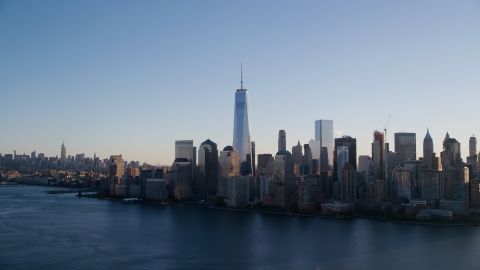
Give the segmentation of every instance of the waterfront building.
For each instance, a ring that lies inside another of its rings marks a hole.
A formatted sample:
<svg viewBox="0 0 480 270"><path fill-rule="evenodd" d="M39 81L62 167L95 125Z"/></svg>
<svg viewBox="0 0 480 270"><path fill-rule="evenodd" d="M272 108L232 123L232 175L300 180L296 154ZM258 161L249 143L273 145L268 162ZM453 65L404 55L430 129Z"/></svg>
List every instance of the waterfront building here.
<svg viewBox="0 0 480 270"><path fill-rule="evenodd" d="M146 168L141 170L139 180L139 196L141 199L145 199L146 197L146 183L147 179L153 178L153 171L150 169L146 169Z"/></svg>
<svg viewBox="0 0 480 270"><path fill-rule="evenodd" d="M310 185L306 184L306 183L302 181L298 183L298 207L300 210L304 210L309 209L311 205L310 202Z"/></svg>
<svg viewBox="0 0 480 270"><path fill-rule="evenodd" d="M278 139L278 151L286 151L286 134L285 130L279 130Z"/></svg>
<svg viewBox="0 0 480 270"><path fill-rule="evenodd" d="M402 198L410 200L412 197L412 172L411 170L406 168L398 167L393 170L394 195L394 197L398 198Z"/></svg>
<svg viewBox="0 0 480 270"><path fill-rule="evenodd" d="M427 132L424 139L423 144L423 160L424 164L428 167L433 167L433 159L434 155L433 148L434 150L433 140L429 132L428 128L427 127Z"/></svg>
<svg viewBox="0 0 480 270"><path fill-rule="evenodd" d="M327 120L321 119L315 121L315 141L319 142L318 149L312 149L313 159L320 159L320 170L328 170L333 168L333 154L334 148L333 125L333 120ZM319 157L316 156L317 150L319 154Z"/></svg>
<svg viewBox="0 0 480 270"><path fill-rule="evenodd" d="M405 160L416 160L416 133L400 132L396 132L398 133L394 133L395 145L395 152L401 155L404 161Z"/></svg>
<svg viewBox="0 0 480 270"><path fill-rule="evenodd" d="M151 178L146 180L146 194L145 198L148 200L163 201L167 199L166 183L164 179L161 179Z"/></svg>
<svg viewBox="0 0 480 270"><path fill-rule="evenodd" d="M249 114L249 97L247 89L243 89L243 71L241 71L241 88L237 90L235 94L234 121L233 143L233 147L239 154L240 162L244 162L247 161L247 155L252 155L251 148Z"/></svg>
<svg viewBox="0 0 480 270"><path fill-rule="evenodd" d="M192 165L191 161L186 158L176 158L173 163L170 170L169 177L169 186L170 190L173 190L173 195L175 199L184 199L188 198L193 195L193 188L195 187L192 181L192 171L191 167Z"/></svg>
<svg viewBox="0 0 480 270"><path fill-rule="evenodd" d="M228 198L227 205L233 207L239 207L243 204L249 202L249 192L250 190L249 185L253 176L233 176L228 179Z"/></svg>
<svg viewBox="0 0 480 270"><path fill-rule="evenodd" d="M191 172L192 179L192 181L195 175L196 163L197 152L196 154L196 147L193 146L193 140L176 140L175 143L175 159L178 158L186 158L190 161L191 165L192 173Z"/></svg>
<svg viewBox="0 0 480 270"><path fill-rule="evenodd" d="M218 167L219 163L218 156L217 144L208 139L200 145L198 152L198 168L201 179L204 183L206 193L210 195L216 195L218 191Z"/></svg>

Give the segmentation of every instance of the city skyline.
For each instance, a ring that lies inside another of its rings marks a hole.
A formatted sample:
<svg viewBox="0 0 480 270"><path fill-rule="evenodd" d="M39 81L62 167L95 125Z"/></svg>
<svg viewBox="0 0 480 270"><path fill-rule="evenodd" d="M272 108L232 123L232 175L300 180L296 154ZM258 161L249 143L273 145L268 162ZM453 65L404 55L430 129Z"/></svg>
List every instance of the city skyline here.
<svg viewBox="0 0 480 270"><path fill-rule="evenodd" d="M315 136L313 122L319 119L333 119L334 138L348 135L357 139L357 155L371 155L372 134L375 129L382 131L391 114L387 140L392 150L395 132L416 132L417 157L422 155L420 149L428 127L438 157L442 149L442 140L447 132L461 143L462 159L466 157L470 135L479 133L471 124L468 112L452 108L447 115L443 109L452 106L449 95L462 96L460 109L475 107L480 83L475 72L480 66L480 37L474 34L480 26L480 5L475 2L450 3L429 1L420 3L411 2L370 5L366 2L349 4L307 2L299 3L253 2L216 4L212 2L183 4L146 2L142 8L129 2L69 3L50 1L42 4L31 2L3 2L0 6L0 33L5 40L0 49L8 53L0 64L0 80L4 105L0 107L0 120L5 127L0 140L0 153L5 154L38 152L60 157L60 145L64 138L67 156L82 153L107 158L111 155L122 154L125 160L136 160L153 164L171 164L174 159L175 140L192 140L195 147L207 139L215 141L220 149L232 144L232 90L238 87L238 65L243 62L246 89L250 92L251 141L256 141L256 154L276 154L278 130L285 130L288 135L286 143L287 151L299 141L303 145ZM243 20L242 14L249 14L250 20Z"/></svg>

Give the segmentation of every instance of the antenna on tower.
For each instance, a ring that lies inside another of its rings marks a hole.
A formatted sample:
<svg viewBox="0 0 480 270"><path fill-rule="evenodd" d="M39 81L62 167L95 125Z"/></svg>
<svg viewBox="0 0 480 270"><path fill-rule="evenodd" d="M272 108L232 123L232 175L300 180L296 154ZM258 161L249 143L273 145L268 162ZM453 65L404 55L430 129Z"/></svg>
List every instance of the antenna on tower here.
<svg viewBox="0 0 480 270"><path fill-rule="evenodd" d="M243 90L243 65L241 62L241 90Z"/></svg>

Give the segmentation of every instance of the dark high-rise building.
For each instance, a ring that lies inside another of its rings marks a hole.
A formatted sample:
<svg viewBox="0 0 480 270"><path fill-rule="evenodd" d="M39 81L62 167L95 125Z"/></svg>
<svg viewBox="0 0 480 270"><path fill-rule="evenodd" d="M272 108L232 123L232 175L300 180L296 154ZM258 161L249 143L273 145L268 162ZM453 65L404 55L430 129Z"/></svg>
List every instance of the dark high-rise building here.
<svg viewBox="0 0 480 270"><path fill-rule="evenodd" d="M148 169L144 170L143 169L140 173L140 179L139 183L140 193L140 198L145 199L146 197L146 183L147 179L153 178L153 171Z"/></svg>
<svg viewBox="0 0 480 270"><path fill-rule="evenodd" d="M61 162L62 166L65 166L67 164L66 153L66 148L64 144L65 143L62 143L61 150Z"/></svg>
<svg viewBox="0 0 480 270"><path fill-rule="evenodd" d="M253 141L251 142L251 146L252 156L251 154L252 162L252 175L256 176L256 161L255 154L256 156L255 147L255 142Z"/></svg>
<svg viewBox="0 0 480 270"><path fill-rule="evenodd" d="M302 147L299 141L297 145L292 147L292 155L294 163L294 172L297 177L301 176L302 174L301 170L300 170L302 163L303 154L302 153Z"/></svg>
<svg viewBox="0 0 480 270"><path fill-rule="evenodd" d="M473 156L477 155L477 141L475 136L473 135L472 136L469 140L469 157L475 157Z"/></svg>
<svg viewBox="0 0 480 270"><path fill-rule="evenodd" d="M258 157L258 173L263 173L263 170L266 168L269 161L273 159L273 158L272 154L259 154Z"/></svg>
<svg viewBox="0 0 480 270"><path fill-rule="evenodd" d="M443 147L444 151L441 152L441 159L442 167L446 167L456 165L454 164L458 163L462 162L460 148L460 143L455 139L450 137L448 133L448 131L443 142Z"/></svg>
<svg viewBox="0 0 480 270"><path fill-rule="evenodd" d="M433 167L433 151L434 147L433 145L433 141L430 135L428 128L427 129L427 133L424 139L423 144L423 158L424 164L428 167Z"/></svg>
<svg viewBox="0 0 480 270"><path fill-rule="evenodd" d="M198 162L199 172L204 182L206 194L216 195L218 191L218 172L219 162L218 155L217 144L208 139L199 146L198 155Z"/></svg>
<svg viewBox="0 0 480 270"><path fill-rule="evenodd" d="M335 138L334 143L335 141L334 152L335 150L333 157L334 155L334 177L335 181L339 181L338 176L340 172L339 172L343 167L342 165L341 168L337 168L337 147L342 146L343 146L347 147L348 151L347 160L354 169L357 170L357 164L356 143L356 138L353 138L349 136L344 136L341 138Z"/></svg>
<svg viewBox="0 0 480 270"><path fill-rule="evenodd" d="M279 130L278 141L278 151L286 151L286 134L285 130Z"/></svg>
<svg viewBox="0 0 480 270"><path fill-rule="evenodd" d="M175 158L171 168L170 175L170 187L173 191L174 197L176 199L183 199L187 198L192 195L192 168L191 170L192 163L189 159L185 158Z"/></svg>
<svg viewBox="0 0 480 270"><path fill-rule="evenodd" d="M8 169L11 168L12 168L13 164L13 155L11 154L5 154L4 159L4 167Z"/></svg>
<svg viewBox="0 0 480 270"><path fill-rule="evenodd" d="M384 158L384 134L378 131L375 131L373 136L372 151L373 173L375 180L383 180L385 179Z"/></svg>
<svg viewBox="0 0 480 270"><path fill-rule="evenodd" d="M310 148L310 144L304 144L304 150L303 163L301 171L302 176L303 175L314 174L312 171L312 152Z"/></svg>
<svg viewBox="0 0 480 270"><path fill-rule="evenodd" d="M395 152L400 154L403 158L403 160L416 160L416 133L398 132L394 134L395 142Z"/></svg>

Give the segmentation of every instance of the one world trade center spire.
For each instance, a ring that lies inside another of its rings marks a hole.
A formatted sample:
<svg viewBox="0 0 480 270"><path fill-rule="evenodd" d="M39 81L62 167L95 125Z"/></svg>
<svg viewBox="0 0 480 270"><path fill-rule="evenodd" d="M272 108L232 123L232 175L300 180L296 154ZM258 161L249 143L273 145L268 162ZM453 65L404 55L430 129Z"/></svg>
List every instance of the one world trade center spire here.
<svg viewBox="0 0 480 270"><path fill-rule="evenodd" d="M243 89L243 71L241 66L241 88L236 90L235 97L234 122L233 145L234 149L238 151L239 158L241 162L247 161L251 162L251 144L250 135L249 112L249 108L248 93L247 89Z"/></svg>

